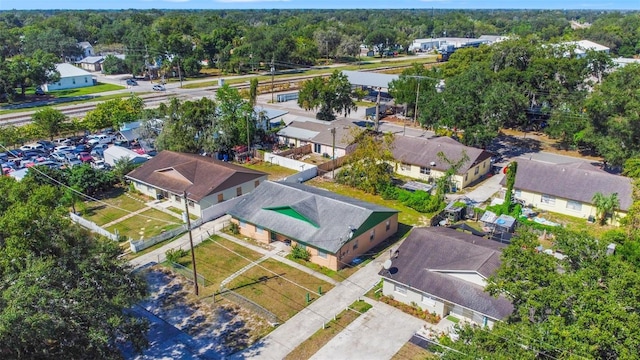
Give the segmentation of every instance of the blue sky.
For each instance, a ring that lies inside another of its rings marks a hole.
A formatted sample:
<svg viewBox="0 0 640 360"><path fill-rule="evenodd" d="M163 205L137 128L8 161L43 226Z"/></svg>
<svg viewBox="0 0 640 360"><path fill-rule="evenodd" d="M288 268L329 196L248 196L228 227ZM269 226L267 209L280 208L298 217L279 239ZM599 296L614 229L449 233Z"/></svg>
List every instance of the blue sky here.
<svg viewBox="0 0 640 360"><path fill-rule="evenodd" d="M562 1L544 0L533 1L481 0L464 0L460 1L446 0L371 0L365 1L341 0L188 0L86 0L0 0L0 10L23 9L146 9L154 8L161 9L296 9L321 8L325 9L364 8L378 9L383 8L476 9L587 9L640 10L640 0L566 0Z"/></svg>

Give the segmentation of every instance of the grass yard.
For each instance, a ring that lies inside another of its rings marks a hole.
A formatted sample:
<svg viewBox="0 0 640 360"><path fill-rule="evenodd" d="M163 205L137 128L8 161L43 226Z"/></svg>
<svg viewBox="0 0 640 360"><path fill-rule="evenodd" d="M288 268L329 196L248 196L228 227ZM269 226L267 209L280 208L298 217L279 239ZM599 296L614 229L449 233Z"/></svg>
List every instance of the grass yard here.
<svg viewBox="0 0 640 360"><path fill-rule="evenodd" d="M437 359L438 356L408 341L390 360L416 360Z"/></svg>
<svg viewBox="0 0 640 360"><path fill-rule="evenodd" d="M202 289L202 296L209 296L218 292L222 281L251 262L259 259L262 255L247 248L218 236L213 236L196 247L195 250L198 274L202 275L208 282L214 284ZM191 256L189 255L180 259L179 263L187 267L191 267Z"/></svg>
<svg viewBox="0 0 640 360"><path fill-rule="evenodd" d="M131 212L141 210L147 206L143 203L149 200L141 196L130 193L128 194L136 199L133 199L126 195L124 189L120 188L116 188L110 192L105 194L99 202L91 201L84 202L83 205L78 206L81 210L83 217L99 225L103 225L120 218Z"/></svg>
<svg viewBox="0 0 640 360"><path fill-rule="evenodd" d="M320 329L314 334L298 346L284 358L285 360L308 359L318 351L352 322L363 313L370 309L371 305L363 301L356 301L349 307L357 311L349 310L345 310L336 316L335 320L330 321L326 324L324 329Z"/></svg>
<svg viewBox="0 0 640 360"><path fill-rule="evenodd" d="M125 87L118 85L106 83L97 83L97 85L80 88L60 90L51 91L46 94L48 94L60 98L83 96L93 94L110 91L125 89Z"/></svg>
<svg viewBox="0 0 640 360"><path fill-rule="evenodd" d="M252 164L242 164L242 166L255 170L261 171L269 174L267 179L274 181L279 180L283 178L297 173L296 170L286 168L278 165L274 165L267 161L263 161Z"/></svg>
<svg viewBox="0 0 640 360"><path fill-rule="evenodd" d="M226 286L231 289L265 308L277 316L280 321L284 322L296 314L307 306L306 297L308 293L311 301L319 297L317 291L320 286L323 293L332 289L331 285L313 276L272 259L268 259L261 263L262 267L254 266Z"/></svg>
<svg viewBox="0 0 640 360"><path fill-rule="evenodd" d="M551 212L544 212L538 215L538 216L554 222L559 223L563 225L568 229L576 231L585 231L591 235L597 238L601 238L604 233L610 230L618 228L616 226L608 225L601 226L597 223L589 223L584 219L574 217L562 214Z"/></svg>
<svg viewBox="0 0 640 360"><path fill-rule="evenodd" d="M306 182L307 185L315 186L321 188L346 196L362 200L368 202L395 209L400 211L399 216L399 222L413 226L428 226L432 214L424 214L406 206L395 200L384 200L381 196L369 194L363 191L333 182L320 179L317 177Z"/></svg>
<svg viewBox="0 0 640 360"><path fill-rule="evenodd" d="M69 101L58 101L54 100L47 102L42 103L40 102L36 105L27 107L23 107L14 109L8 109L0 110L0 115L19 113L31 110L35 108L52 106L54 107L59 105L61 106L74 105L86 103L90 102L103 101L128 97L132 95L128 93L121 93L119 94L103 95L99 95L93 96L89 98L81 100L72 100L69 98L61 98L71 100ZM135 95L140 96L147 94L149 92L139 92ZM12 104L6 104L9 105L14 105Z"/></svg>
<svg viewBox="0 0 640 360"><path fill-rule="evenodd" d="M159 235L164 231L169 230L182 225L182 221L174 216L170 215L158 210L151 208L142 212L138 215L134 216L110 226L106 230L114 234L117 230L120 235L125 236L132 239L137 240L143 237L146 239Z"/></svg>

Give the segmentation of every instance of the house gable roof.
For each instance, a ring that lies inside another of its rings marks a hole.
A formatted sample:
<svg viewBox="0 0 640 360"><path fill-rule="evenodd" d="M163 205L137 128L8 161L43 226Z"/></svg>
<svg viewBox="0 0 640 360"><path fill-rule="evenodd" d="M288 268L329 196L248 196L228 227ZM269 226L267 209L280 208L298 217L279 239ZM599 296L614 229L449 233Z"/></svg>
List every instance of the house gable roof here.
<svg viewBox="0 0 640 360"><path fill-rule="evenodd" d="M280 136L303 140L325 145L333 145L333 135L330 130L335 127L336 131L335 142L336 148L345 149L352 143L353 136L351 134L352 128L358 127L354 124L345 120L337 120L330 122L313 119L309 121L293 121L277 133Z"/></svg>
<svg viewBox="0 0 640 360"><path fill-rule="evenodd" d="M526 159L517 159L518 164L514 188L519 190L550 195L570 200L579 201L583 203L592 204L592 199L595 193L599 192L605 195L618 193L620 209L624 211L628 210L632 203L633 184L631 178L610 174L583 161L565 164L552 164ZM505 184L505 178L501 184Z"/></svg>
<svg viewBox="0 0 640 360"><path fill-rule="evenodd" d="M504 297L495 298L484 291L483 287L448 274L449 273L476 273L486 278L493 274L500 265L501 250L505 245L496 242L443 227L429 227L425 228L415 228L398 249L399 257L393 260L392 267L396 272L392 274L386 270L381 270L380 275L392 281L405 285L423 292L484 314L496 319L503 319L513 312L513 305Z"/></svg>
<svg viewBox="0 0 640 360"><path fill-rule="evenodd" d="M175 194L182 194L185 190L188 194L188 198L197 202L201 200L208 195L265 177L265 173L220 161L205 156L167 151L162 151L156 156L128 174L127 178L144 183Z"/></svg>
<svg viewBox="0 0 640 360"><path fill-rule="evenodd" d="M61 63L55 65L56 69L59 73L61 78L75 77L80 76L93 76L88 72L71 64L67 63Z"/></svg>
<svg viewBox="0 0 640 360"><path fill-rule="evenodd" d="M273 231L303 243L326 251L335 254L343 244L393 215L399 211L339 195L328 191L315 188L301 184L266 181L253 191L242 198L228 213L239 219ZM375 224L371 221L372 217L378 220Z"/></svg>
<svg viewBox="0 0 640 360"><path fill-rule="evenodd" d="M465 151L469 159L459 170L459 174L464 174L471 168L476 165L491 157L489 152L479 149L463 145L455 140L448 137L440 137L427 139L423 138L403 136L397 136L394 141L393 154L396 161L408 164L424 167L430 167L439 171L446 171L451 167L437 156L440 151L450 160L455 162L462 158L462 152ZM430 165L435 162L435 165Z"/></svg>

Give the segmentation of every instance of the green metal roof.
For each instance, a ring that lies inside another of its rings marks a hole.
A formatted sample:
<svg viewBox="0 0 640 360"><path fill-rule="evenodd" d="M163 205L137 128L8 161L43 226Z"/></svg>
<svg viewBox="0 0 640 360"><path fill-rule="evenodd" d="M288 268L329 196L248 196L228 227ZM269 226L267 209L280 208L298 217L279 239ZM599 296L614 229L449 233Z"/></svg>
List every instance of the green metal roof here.
<svg viewBox="0 0 640 360"><path fill-rule="evenodd" d="M269 210L274 211L280 214L288 216L305 222L315 227L315 228L319 228L319 225L315 223L294 209L290 206L279 206L281 207L276 207L264 208L264 210Z"/></svg>

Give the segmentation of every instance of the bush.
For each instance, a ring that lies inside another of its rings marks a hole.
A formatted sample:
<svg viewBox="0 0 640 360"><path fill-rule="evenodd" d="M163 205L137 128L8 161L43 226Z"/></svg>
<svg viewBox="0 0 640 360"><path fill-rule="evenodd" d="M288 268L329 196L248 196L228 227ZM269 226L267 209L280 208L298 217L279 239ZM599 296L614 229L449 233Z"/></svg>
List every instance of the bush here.
<svg viewBox="0 0 640 360"><path fill-rule="evenodd" d="M306 249L300 246L296 245L294 246L293 246L291 254L294 259L301 259L307 261L310 259L311 255Z"/></svg>
<svg viewBox="0 0 640 360"><path fill-rule="evenodd" d="M166 257L168 261L172 262L177 263L179 259L189 254L188 250L177 248L179 249L170 249L165 252Z"/></svg>
<svg viewBox="0 0 640 360"><path fill-rule="evenodd" d="M229 226L229 230L232 234L237 235L238 235L240 231L239 226L237 223L231 222Z"/></svg>

